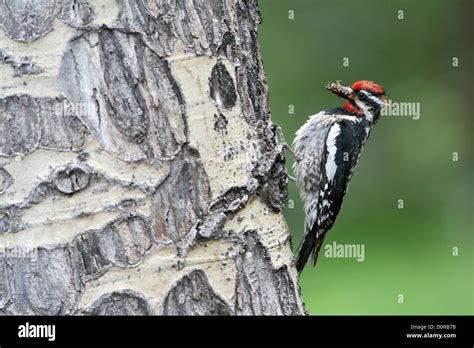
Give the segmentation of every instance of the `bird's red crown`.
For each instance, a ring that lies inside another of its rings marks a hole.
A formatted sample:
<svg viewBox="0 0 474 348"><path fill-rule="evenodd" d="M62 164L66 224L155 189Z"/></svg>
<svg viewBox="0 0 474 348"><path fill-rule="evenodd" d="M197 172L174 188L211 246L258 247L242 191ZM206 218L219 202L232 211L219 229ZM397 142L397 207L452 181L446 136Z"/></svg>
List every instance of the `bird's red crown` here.
<svg viewBox="0 0 474 348"><path fill-rule="evenodd" d="M373 81L366 80L362 80L352 84L351 88L356 91L360 90L364 90L369 91L375 94L380 95L384 94L385 92L382 86L378 84Z"/></svg>

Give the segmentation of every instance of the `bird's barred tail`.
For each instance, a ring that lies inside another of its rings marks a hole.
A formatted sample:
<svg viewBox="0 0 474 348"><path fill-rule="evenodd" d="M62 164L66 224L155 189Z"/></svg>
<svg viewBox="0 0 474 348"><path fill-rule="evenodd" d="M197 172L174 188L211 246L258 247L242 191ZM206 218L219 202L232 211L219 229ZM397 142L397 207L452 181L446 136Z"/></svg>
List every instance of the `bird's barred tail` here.
<svg viewBox="0 0 474 348"><path fill-rule="evenodd" d="M304 268L310 255L313 253L315 245L316 239L316 234L312 233L307 233L304 237L299 249L296 261L296 266L298 273L302 273L301 272Z"/></svg>
<svg viewBox="0 0 474 348"><path fill-rule="evenodd" d="M305 266L310 256L312 257L313 266L316 264L317 258L324 239L324 234L321 234L319 238L317 238L317 232L312 230L306 233L302 242L299 249L296 261L296 266L298 273L301 273Z"/></svg>

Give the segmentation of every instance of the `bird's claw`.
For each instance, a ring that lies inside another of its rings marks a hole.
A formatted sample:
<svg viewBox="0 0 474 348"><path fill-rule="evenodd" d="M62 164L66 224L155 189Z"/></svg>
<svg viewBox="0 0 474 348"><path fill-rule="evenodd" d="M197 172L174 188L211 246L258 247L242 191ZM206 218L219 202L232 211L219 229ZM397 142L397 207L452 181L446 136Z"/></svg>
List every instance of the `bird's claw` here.
<svg viewBox="0 0 474 348"><path fill-rule="evenodd" d="M293 150L289 145L285 143L284 146L292 156L296 162L300 162L302 160L302 156L301 156L293 151Z"/></svg>

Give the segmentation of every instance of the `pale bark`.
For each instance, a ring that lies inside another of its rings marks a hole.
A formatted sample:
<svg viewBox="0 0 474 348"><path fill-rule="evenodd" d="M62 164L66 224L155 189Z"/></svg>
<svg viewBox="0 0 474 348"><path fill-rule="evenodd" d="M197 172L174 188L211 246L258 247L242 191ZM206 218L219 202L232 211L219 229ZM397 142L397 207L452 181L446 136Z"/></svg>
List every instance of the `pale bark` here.
<svg viewBox="0 0 474 348"><path fill-rule="evenodd" d="M281 211L287 200L287 175L280 146L276 145L269 114L267 86L256 37L260 16L256 0L106 0L21 0L13 1L1 0L0 10L0 249L0 314L303 314L288 228ZM18 252L32 252L23 258Z"/></svg>

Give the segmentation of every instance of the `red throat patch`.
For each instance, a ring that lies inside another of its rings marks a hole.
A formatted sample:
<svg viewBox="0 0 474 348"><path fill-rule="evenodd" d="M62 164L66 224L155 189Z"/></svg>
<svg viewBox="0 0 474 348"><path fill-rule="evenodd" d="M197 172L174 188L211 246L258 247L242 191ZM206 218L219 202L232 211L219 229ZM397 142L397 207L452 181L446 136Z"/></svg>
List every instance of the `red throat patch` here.
<svg viewBox="0 0 474 348"><path fill-rule="evenodd" d="M354 90L365 90L380 95L385 93L383 87L373 81L363 80L362 80L352 84L351 88Z"/></svg>
<svg viewBox="0 0 474 348"><path fill-rule="evenodd" d="M343 108L348 112L359 117L364 115L363 110L354 105L350 102L346 100L343 105Z"/></svg>

